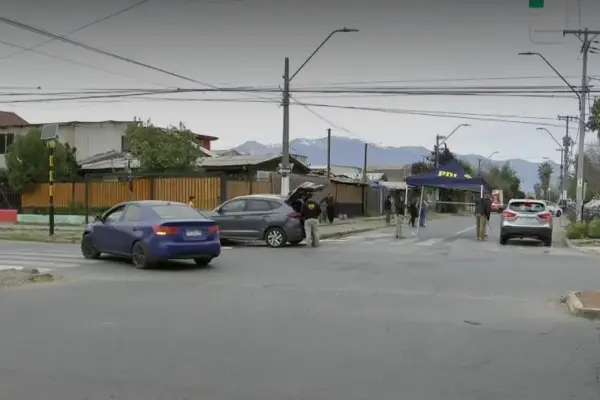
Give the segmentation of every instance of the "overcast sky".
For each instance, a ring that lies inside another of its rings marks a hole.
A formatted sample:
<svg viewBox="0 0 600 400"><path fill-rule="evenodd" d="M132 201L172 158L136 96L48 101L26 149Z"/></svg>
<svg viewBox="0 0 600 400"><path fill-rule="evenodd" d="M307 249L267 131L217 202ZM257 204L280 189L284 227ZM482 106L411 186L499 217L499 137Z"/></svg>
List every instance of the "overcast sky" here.
<svg viewBox="0 0 600 400"><path fill-rule="evenodd" d="M290 57L292 73L332 30L346 26L361 32L335 35L292 82L292 90L342 83L344 87L367 87L376 85L358 82L396 81L376 84L389 87L414 86L438 87L457 86L540 85L562 87L563 83L540 58L517 56L522 51L542 52L575 86L580 83L581 69L580 42L575 36L562 37L562 28L579 28L577 0L547 0L545 9L529 10L527 0L209 0L151 0L142 5L68 36L68 38L218 87L245 86L279 88L286 55ZM206 86L101 55L58 41L37 47L34 52L11 55L19 49L0 44L0 66L3 90L0 109L14 111L34 123L76 120L129 120L137 116L165 126L183 121L195 132L218 136L215 148L227 148L251 139L270 144L281 142L282 114L277 93L191 93L155 96L157 100L125 99L44 103L9 103L17 98L6 93L32 92L36 86L48 92L94 89L143 89L202 88ZM529 124L353 110L311 106L312 112L296 104L291 110L291 138L316 138L324 136L327 128L333 128L334 133L387 145L432 147L436 134L447 134L459 123L469 123L473 126L457 132L447 144L454 152L486 155L499 150L497 158L558 159L557 146L548 135L535 129L543 124L559 138L565 133L557 114L577 114L577 100L564 93L558 98L475 96L380 96L296 93L295 98L302 103L410 110L418 112L512 115L504 119L525 121ZM1 1L0 16L61 35L134 4L135 0L59 0L52 2L37 0ZM28 48L49 39L16 27L0 23L0 40ZM581 26L600 30L600 1L581 0ZM600 76L600 55L590 55L589 75ZM536 79L470 81L466 78L541 77ZM447 82L413 81L455 79ZM537 118L518 119L515 115ZM212 100L234 99L228 102Z"/></svg>

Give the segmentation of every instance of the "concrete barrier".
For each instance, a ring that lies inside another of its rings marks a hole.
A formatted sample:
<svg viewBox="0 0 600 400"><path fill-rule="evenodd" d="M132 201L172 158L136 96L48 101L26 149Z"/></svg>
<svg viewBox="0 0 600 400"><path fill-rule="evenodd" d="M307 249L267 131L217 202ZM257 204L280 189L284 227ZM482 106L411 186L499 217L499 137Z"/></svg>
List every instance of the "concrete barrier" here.
<svg viewBox="0 0 600 400"><path fill-rule="evenodd" d="M26 224L48 224L49 219L48 215L30 214L19 214L15 221L1 221L4 222L16 222ZM80 225L85 224L85 216L77 215L55 215L55 225ZM93 221L93 217L89 219Z"/></svg>
<svg viewBox="0 0 600 400"><path fill-rule="evenodd" d="M16 223L18 220L18 215L16 210L10 209L0 209L0 222Z"/></svg>

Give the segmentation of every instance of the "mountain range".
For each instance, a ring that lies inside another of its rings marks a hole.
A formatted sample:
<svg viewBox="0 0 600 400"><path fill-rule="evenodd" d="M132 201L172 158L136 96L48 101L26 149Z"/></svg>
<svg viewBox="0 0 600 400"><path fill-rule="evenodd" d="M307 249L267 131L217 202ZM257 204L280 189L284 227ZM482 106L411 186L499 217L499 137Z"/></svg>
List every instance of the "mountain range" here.
<svg viewBox="0 0 600 400"><path fill-rule="evenodd" d="M368 165L380 167L402 165L422 161L423 157L429 155L431 150L424 147L398 147L377 145L370 143L368 149ZM476 168L480 159L482 160L482 168L489 167L491 163L499 167L508 161L521 180L521 189L527 192L532 192L535 184L539 182L538 173L538 167L541 163L520 159L498 160L486 160L484 156L473 154L455 155L468 162ZM331 163L337 165L362 167L363 163L365 142L357 139L339 136L333 136L331 140ZM325 165L327 161L327 137L316 139L295 139L290 142L290 152L307 157L311 165ZM234 148L240 153L253 155L276 154L281 152L281 145L265 144L254 141L248 141ZM559 176L559 165L551 161L555 171L552 177L553 182L557 181Z"/></svg>

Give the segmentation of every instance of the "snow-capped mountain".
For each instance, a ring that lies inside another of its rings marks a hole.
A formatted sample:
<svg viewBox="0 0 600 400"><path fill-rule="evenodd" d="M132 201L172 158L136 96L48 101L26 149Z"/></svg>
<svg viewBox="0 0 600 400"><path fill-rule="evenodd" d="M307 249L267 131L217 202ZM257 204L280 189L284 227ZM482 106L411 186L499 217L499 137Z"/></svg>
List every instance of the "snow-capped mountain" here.
<svg viewBox="0 0 600 400"><path fill-rule="evenodd" d="M368 153L368 162L369 166L404 165L420 161L432 151L424 147L398 147L369 144ZM364 146L365 142L357 139L337 136L333 136L331 140L331 164L361 167L363 164ZM327 137L316 139L295 139L290 142L290 152L308 157L310 164L315 165L325 165L327 160ZM522 184L522 189L526 191L532 191L534 186L538 181L537 169L540 163L519 159L499 160L490 161L495 165L501 165L508 161L520 177ZM235 149L243 154L269 154L280 153L282 146L273 144L267 145L254 141L247 141ZM473 154L457 155L477 168L479 158L483 160L484 166L487 161L484 156ZM559 166L551 162L555 168L553 179L558 179Z"/></svg>

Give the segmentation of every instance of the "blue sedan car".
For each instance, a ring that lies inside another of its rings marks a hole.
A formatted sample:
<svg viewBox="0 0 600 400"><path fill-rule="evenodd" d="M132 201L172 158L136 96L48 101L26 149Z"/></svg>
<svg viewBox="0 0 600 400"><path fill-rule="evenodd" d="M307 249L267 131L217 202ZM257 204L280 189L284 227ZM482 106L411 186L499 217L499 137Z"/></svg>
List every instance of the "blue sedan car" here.
<svg viewBox="0 0 600 400"><path fill-rule="evenodd" d="M87 259L98 259L102 253L131 258L135 267L141 269L148 268L159 262L174 259L192 259L200 266L207 266L212 259L220 255L221 249L218 226L214 221L207 219L198 211L184 203L161 201L133 201L117 204L99 216L85 228L81 244L82 255Z"/></svg>

